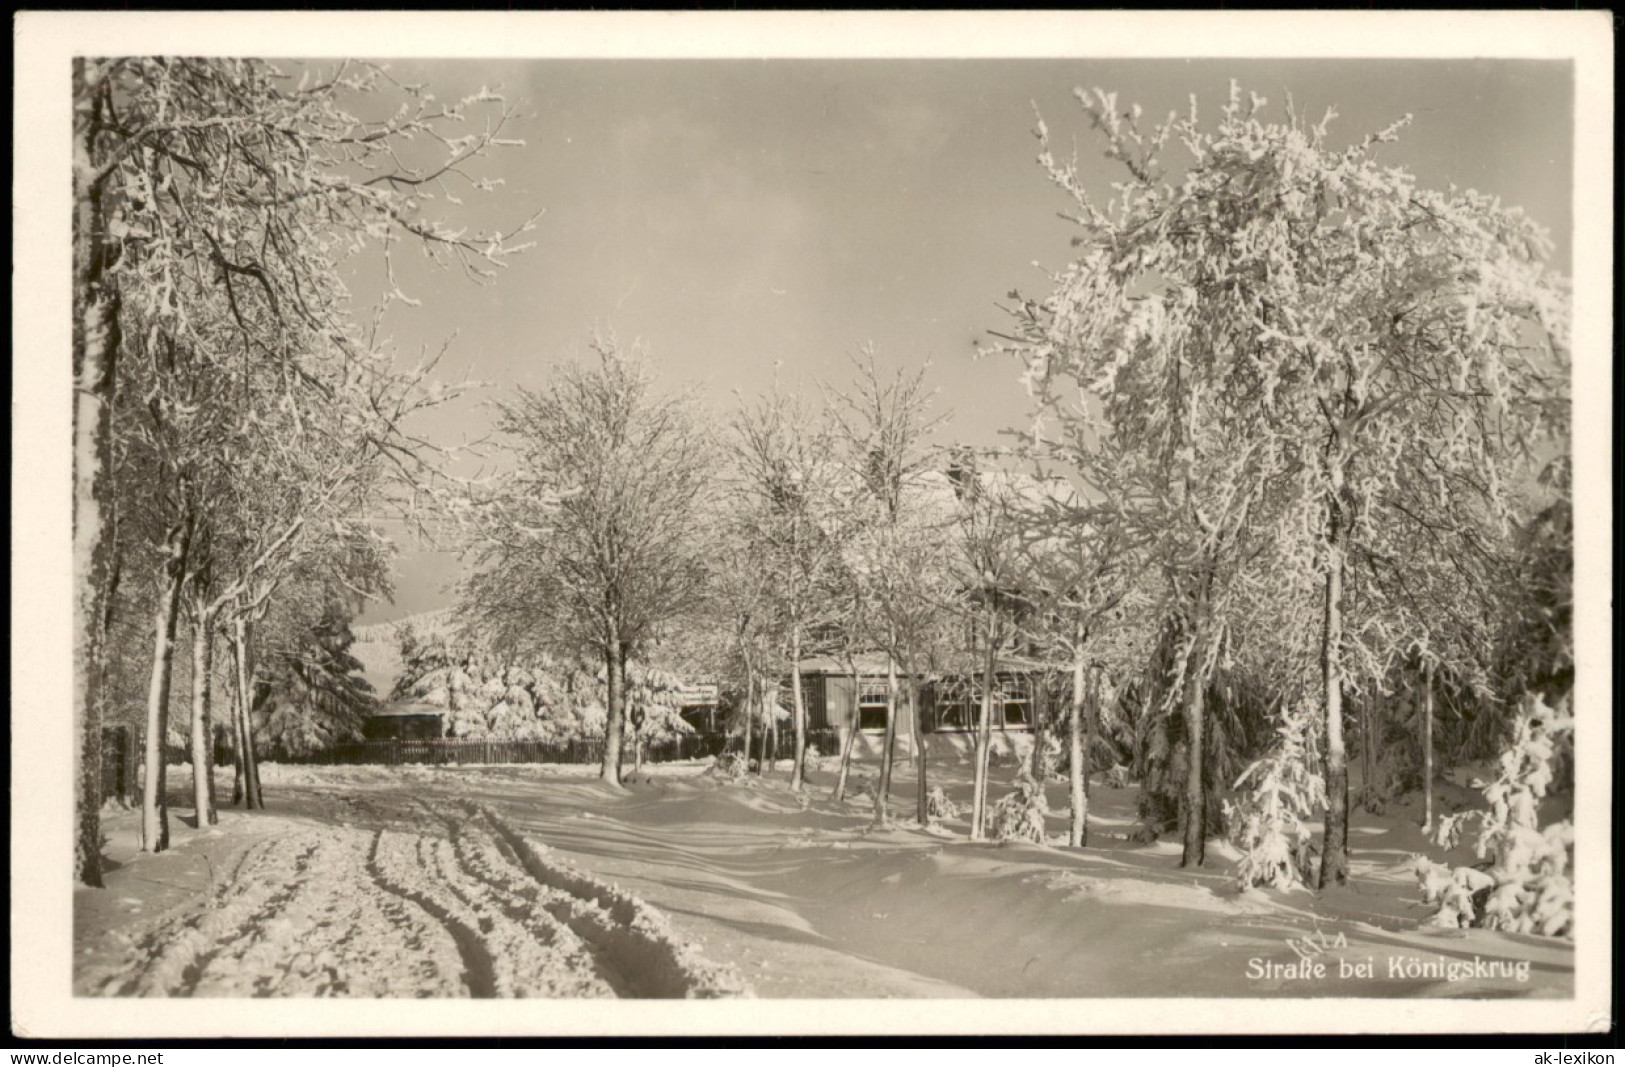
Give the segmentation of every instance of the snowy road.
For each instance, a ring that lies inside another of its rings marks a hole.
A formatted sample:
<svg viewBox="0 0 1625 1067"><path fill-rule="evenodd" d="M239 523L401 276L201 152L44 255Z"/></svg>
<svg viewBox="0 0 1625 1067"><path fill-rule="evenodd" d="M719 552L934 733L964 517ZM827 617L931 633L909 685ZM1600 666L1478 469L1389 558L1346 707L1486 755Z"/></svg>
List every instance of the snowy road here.
<svg viewBox="0 0 1625 1067"><path fill-rule="evenodd" d="M127 948L83 975L80 986L95 994L175 996L546 997L711 997L743 994L745 986L731 970L709 964L673 935L663 916L632 896L554 860L542 845L525 839L491 813L468 804L433 810L420 804L418 826L443 828L443 834L288 823L288 832L256 837L240 848L224 869L210 874L212 890L124 939Z"/></svg>
<svg viewBox="0 0 1625 1067"><path fill-rule="evenodd" d="M1179 869L1177 842L1143 846L1131 840L1135 794L1097 784L1089 850L969 842L963 818L932 834L906 825L875 831L867 801L831 802L824 770L806 795L791 794L782 778L729 784L676 764L612 790L594 781L589 767L268 767L266 812L223 811L220 825L198 832L177 815L174 850L153 856L136 851L133 811L110 816L110 888L76 893L76 991L83 995L613 998L754 995L766 998L1121 997L1561 997L1573 994L1572 944L1487 930L1443 931L1425 926L1416 895L1411 856L1425 845L1409 813L1359 818L1353 883L1329 894L1236 892L1227 845L1216 839L1204 869ZM968 802L969 778L958 764L933 772L959 800ZM1429 972L1482 961L1517 969L1514 977ZM1321 979L1286 973L1308 955L1326 968Z"/></svg>

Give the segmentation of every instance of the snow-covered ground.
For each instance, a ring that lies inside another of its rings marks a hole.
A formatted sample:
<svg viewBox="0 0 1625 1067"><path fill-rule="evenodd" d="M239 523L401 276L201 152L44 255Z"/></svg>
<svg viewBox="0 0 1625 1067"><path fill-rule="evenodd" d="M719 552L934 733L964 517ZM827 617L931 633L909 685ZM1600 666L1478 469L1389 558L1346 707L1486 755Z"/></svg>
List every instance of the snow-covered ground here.
<svg viewBox="0 0 1625 1067"><path fill-rule="evenodd" d="M815 773L804 797L788 792L786 763L770 779L723 782L695 763L652 766L618 791L594 781L589 767L265 767L266 812L223 811L220 825L199 833L177 817L174 849L155 856L136 853L134 813L108 814L109 888L77 891L75 921L76 991L83 994L436 996L1097 997L1114 996L1571 997L1573 946L1538 937L1428 928L1409 860L1428 848L1408 807L1354 817L1352 885L1322 895L1234 890L1229 846L1214 842L1205 869L1180 870L1175 843L1134 844L1134 791L1095 784L1087 850L969 842L963 818L931 833L905 824L876 832L867 798L832 803L828 770ZM968 768L955 762L931 767L932 779L968 807ZM912 812L913 777L900 763L893 812ZM1065 783L1053 782L1051 831L1065 832ZM1006 791L1006 769L996 771L995 795Z"/></svg>

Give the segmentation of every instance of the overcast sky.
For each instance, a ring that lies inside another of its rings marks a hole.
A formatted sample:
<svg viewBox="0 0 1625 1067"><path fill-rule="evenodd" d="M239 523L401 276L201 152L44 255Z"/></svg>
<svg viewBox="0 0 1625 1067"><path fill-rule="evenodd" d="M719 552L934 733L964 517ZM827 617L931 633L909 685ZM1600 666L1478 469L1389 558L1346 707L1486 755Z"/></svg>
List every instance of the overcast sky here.
<svg viewBox="0 0 1625 1067"><path fill-rule="evenodd" d="M1560 270L1570 258L1573 85L1568 63L1497 60L1072 60L674 60L415 61L389 64L399 79L426 82L444 99L497 84L520 113L510 132L526 146L496 153L485 172L505 180L501 192L468 201L460 222L510 226L541 210L534 247L487 287L413 261L397 272L404 289L423 303L392 316L391 334L409 352L456 335L446 369L504 387L543 385L555 364L582 353L594 327L646 343L663 383L697 383L713 413L726 413L736 390L758 394L778 374L791 384L844 380L859 345L873 343L883 364L913 366L929 358L949 439L991 444L1002 429L1023 424L1026 400L1010 364L973 359L974 345L1005 324L998 306L1011 288L1044 292L1041 272L1067 262L1071 229L1055 215L1068 204L1035 164L1034 104L1060 147L1073 140L1094 189L1113 179L1070 91L1099 85L1154 116L1185 107L1194 92L1203 115L1216 116L1231 78L1268 97L1275 116L1290 91L1300 112L1315 117L1335 104L1334 139L1345 144L1412 112L1416 121L1380 158L1409 168L1428 186L1458 185L1498 195L1553 231ZM395 605L378 605L364 621L386 620L448 602L440 587L457 572L451 558L406 550ZM490 416L477 405L460 405L428 428L443 439L480 435ZM371 297L377 278L366 272L354 282L358 299Z"/></svg>

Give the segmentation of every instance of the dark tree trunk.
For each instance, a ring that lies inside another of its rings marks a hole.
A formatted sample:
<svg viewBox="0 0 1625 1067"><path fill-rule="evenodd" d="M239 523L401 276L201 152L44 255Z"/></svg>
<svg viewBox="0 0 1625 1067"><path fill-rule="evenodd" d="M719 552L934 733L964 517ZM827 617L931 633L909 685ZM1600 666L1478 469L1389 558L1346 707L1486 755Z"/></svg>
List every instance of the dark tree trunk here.
<svg viewBox="0 0 1625 1067"><path fill-rule="evenodd" d="M910 710L910 719L917 748L917 820L922 827L929 825L928 781L927 758L921 703L919 697L919 686L917 674L908 670L907 697Z"/></svg>
<svg viewBox="0 0 1625 1067"><path fill-rule="evenodd" d="M748 662L746 667L747 679L747 690L745 698L745 716L743 734L743 750L744 772L748 774L753 736L754 719L757 713L756 694L756 680Z"/></svg>
<svg viewBox="0 0 1625 1067"><path fill-rule="evenodd" d="M790 784L792 790L800 792L804 786L807 716L804 695L802 691L801 656L801 635L799 625L792 630L791 656L791 678L793 705L794 753Z"/></svg>
<svg viewBox="0 0 1625 1067"><path fill-rule="evenodd" d="M145 774L142 811L142 851L155 852L167 850L169 842L168 811L165 793L166 765L165 754L174 641L188 562L190 529L182 525L170 533L163 585L155 618L154 648L147 704L145 748Z"/></svg>
<svg viewBox="0 0 1625 1067"><path fill-rule="evenodd" d="M607 679L607 715L604 750L600 775L601 781L618 786L621 782L621 752L625 695L624 691L626 650L624 645L613 638L606 655Z"/></svg>
<svg viewBox="0 0 1625 1067"><path fill-rule="evenodd" d="M762 691L764 718L763 741L763 757L759 765L761 772L764 776L770 773L775 764L778 747L777 692L776 686L770 689L764 680Z"/></svg>
<svg viewBox="0 0 1625 1067"><path fill-rule="evenodd" d="M1327 802L1321 864L1318 882L1320 888L1346 883L1348 875L1348 776L1343 727L1343 694L1340 658L1342 638L1343 565L1345 546L1341 492L1342 471L1334 465L1332 482L1334 495L1329 519L1328 556L1325 592L1322 657L1323 691L1326 719L1326 790Z"/></svg>
<svg viewBox="0 0 1625 1067"><path fill-rule="evenodd" d="M984 619L984 633L986 644L974 757L971 840L981 840L985 835L985 820L987 801L991 738L993 696L996 678L996 663L992 616L990 609Z"/></svg>
<svg viewBox="0 0 1625 1067"><path fill-rule="evenodd" d="M1045 703L1042 690L1038 687L1034 687L1030 709L1032 720L1032 747L1029 757L1029 776L1042 787L1048 776L1047 760L1045 759L1046 733L1044 718Z"/></svg>
<svg viewBox="0 0 1625 1067"><path fill-rule="evenodd" d="M1205 603L1199 603L1192 638L1191 660L1187 663L1183 705L1186 730L1187 763L1181 810L1183 836L1182 867L1200 866L1205 863L1206 801L1204 777L1205 749L1206 644L1209 638Z"/></svg>
<svg viewBox="0 0 1625 1067"><path fill-rule="evenodd" d="M73 546L75 574L75 616L73 720L76 742L76 819L74 863L76 881L98 887L102 885L100 842L101 772L101 724L103 720L106 648L105 609L111 595L116 539L102 513L114 503L111 416L121 338L119 293L109 272L116 250L106 242L106 188L93 176L102 159L97 136L101 133L103 92L95 62L77 58L73 64L73 196L74 200L72 366L75 387L73 413Z"/></svg>
<svg viewBox="0 0 1625 1067"><path fill-rule="evenodd" d="M217 823L219 809L214 771L217 740L224 728L216 722L214 713L215 709L214 664L216 648L216 635L211 625L205 645L205 661L204 715L208 740L207 759L207 775L210 823Z"/></svg>
<svg viewBox="0 0 1625 1067"><path fill-rule="evenodd" d="M1205 861L1206 820L1204 784L1202 778L1204 759L1204 739L1205 689L1198 680L1187 680L1184 707L1187 730L1187 766L1181 808L1183 836L1182 867L1203 865Z"/></svg>
<svg viewBox="0 0 1625 1067"><path fill-rule="evenodd" d="M241 743L241 724L236 703L234 698L231 713L231 731L233 751L233 783L230 803L235 807L243 805L244 798L243 757Z"/></svg>
<svg viewBox="0 0 1625 1067"><path fill-rule="evenodd" d="M264 808L258 772L252 725L253 668L251 662L249 626L244 619L236 619L232 634L236 683L236 723L239 757L242 770L243 799L247 808L251 810Z"/></svg>
<svg viewBox="0 0 1625 1067"><path fill-rule="evenodd" d="M1069 787L1071 810L1069 833L1069 847L1082 848L1087 844L1087 800L1085 785L1087 779L1081 721L1084 717L1085 681L1085 664L1080 650L1073 665L1072 692L1068 734L1069 748Z"/></svg>

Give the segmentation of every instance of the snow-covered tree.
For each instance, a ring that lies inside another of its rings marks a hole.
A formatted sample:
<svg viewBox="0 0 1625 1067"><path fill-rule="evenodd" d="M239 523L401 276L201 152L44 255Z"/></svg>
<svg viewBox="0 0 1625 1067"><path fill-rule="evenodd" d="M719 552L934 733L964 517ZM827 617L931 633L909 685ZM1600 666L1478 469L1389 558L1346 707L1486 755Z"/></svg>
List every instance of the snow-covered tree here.
<svg viewBox="0 0 1625 1067"><path fill-rule="evenodd" d="M802 397L781 391L775 383L774 392L755 403L743 403L734 420L729 450L734 470L727 507L738 536L743 537L754 565L771 577L760 589L777 615L786 641L783 657L789 670L795 741L791 788L799 792L803 785L807 715L801 681L801 660L810 650L810 635L827 631L840 602L839 589L842 519L846 503L832 428Z"/></svg>
<svg viewBox="0 0 1625 1067"><path fill-rule="evenodd" d="M1023 841L1043 845L1048 843L1044 819L1049 810L1042 786L1023 770L1015 781L1016 789L1002 798L987 810L987 836L999 844L1011 841Z"/></svg>
<svg viewBox="0 0 1625 1067"><path fill-rule="evenodd" d="M165 388L155 395L129 387L130 364L146 361L161 377L173 356L209 363L214 386L240 381L250 365L275 372L288 388L277 400L286 407L296 386L320 379L309 363L339 350L365 365L371 342L352 319L340 261L371 245L384 251L404 239L478 276L489 276L517 247L509 235L473 233L434 221L440 198L453 203L456 184L492 187L469 170L473 161L501 143L502 115L466 137L455 129L501 103L488 91L464 102L441 103L420 86L399 86L370 63L290 71L254 58L116 57L76 59L73 72L75 546L78 628L75 714L81 742L78 878L99 885L95 804L106 616L114 574L114 408L123 395L160 413L167 422L231 416L247 421L267 412L228 390L206 389L200 397ZM173 602L178 601L197 536L194 519L183 515L152 527ZM155 660L168 657L174 628L161 619L156 623ZM167 665L154 670L152 694L167 706ZM143 821L149 847L161 847L162 829L150 814ZM375 120L364 114L379 102L394 113Z"/></svg>
<svg viewBox="0 0 1625 1067"><path fill-rule="evenodd" d="M1397 609L1418 568L1493 556L1513 517L1513 492L1536 450L1558 435L1568 356L1566 285L1545 265L1550 241L1530 219L1475 191L1423 189L1405 169L1380 165L1376 150L1395 139L1403 121L1340 150L1330 140L1331 115L1310 124L1288 106L1284 123L1262 119L1263 99L1233 87L1214 129L1178 113L1149 128L1105 91L1077 94L1109 157L1127 171L1104 207L1090 195L1076 167L1056 162L1041 122L1042 162L1073 201L1082 252L1055 280L1054 293L1027 315L1020 345L1035 383L1070 382L1098 398L1103 432L1150 456L1167 489L1150 499L1175 504L1166 528L1192 535L1179 559L1189 631L1179 644L1207 665L1223 631L1213 610L1230 591L1214 572L1251 533L1268 530L1274 566L1313 576L1319 587L1321 700L1328 802L1320 884L1346 879L1348 782L1344 738L1344 692L1384 674L1396 653L1416 641ZM1171 141L1188 156L1171 167L1163 157Z"/></svg>
<svg viewBox="0 0 1625 1067"><path fill-rule="evenodd" d="M1434 839L1442 848L1454 848L1469 826L1476 826L1475 853L1484 864L1482 868L1462 867L1453 870L1418 856L1416 868L1426 902L1440 904L1433 922L1445 926L1479 926L1547 936L1572 936L1573 917L1572 871L1574 842L1573 821L1564 819L1540 826L1539 806L1568 768L1567 746L1574 727L1565 698L1553 708L1535 693L1523 698L1510 742L1498 760L1496 777L1482 787L1487 809L1463 812L1441 820Z"/></svg>
<svg viewBox="0 0 1625 1067"><path fill-rule="evenodd" d="M970 450L961 448L954 451L951 474L956 500L941 533L951 551L947 561L955 588L948 602L954 605L974 635L963 673L978 680L975 689L978 700L972 783L971 838L980 841L987 831L989 771L994 710L1000 700L997 676L999 656L1014 651L1022 636L1020 624L1031 609L1032 588L1019 508L1025 503L1007 472L978 469L983 461Z"/></svg>
<svg viewBox="0 0 1625 1067"><path fill-rule="evenodd" d="M258 744L277 756L304 756L342 742L360 739L362 719L376 706L376 698L362 674L362 665L349 652L354 640L347 612L339 604L328 602L313 619L305 610L272 622L274 639L264 642L254 717ZM295 598L282 598L278 605L296 603Z"/></svg>
<svg viewBox="0 0 1625 1067"><path fill-rule="evenodd" d="M506 437L517 465L492 486L479 489L470 514L476 570L462 588L463 612L508 645L551 651L564 658L594 657L603 661L607 674L606 743L601 774L604 781L619 784L629 661L640 660L677 621L700 614L707 583L709 554L706 533L714 471L711 444L684 394L660 394L641 348L622 350L612 339L594 340L594 361L560 367L550 385L500 404L499 431Z"/></svg>
<svg viewBox="0 0 1625 1067"><path fill-rule="evenodd" d="M1266 756L1252 764L1233 785L1240 798L1226 804L1231 837L1241 854L1235 874L1242 889L1261 884L1284 890L1306 884L1314 875L1312 831L1305 824L1325 808L1324 781L1314 765L1313 711L1288 708L1281 713L1274 746Z"/></svg>
<svg viewBox="0 0 1625 1067"><path fill-rule="evenodd" d="M1068 441L1033 440L1023 451L1040 473L1037 484L1045 489L1016 503L1029 610L1019 622L1022 636L1050 655L1072 664L1065 751L1071 806L1068 844L1076 849L1086 846L1089 779L1103 713L1102 690L1113 676L1122 678L1138 670L1146 655L1146 618L1152 605L1139 564L1140 538L1126 514L1120 486L1114 483L1116 464L1101 461L1102 441L1087 449L1076 439ZM1064 470L1076 478L1094 476L1087 496L1057 472Z"/></svg>
<svg viewBox="0 0 1625 1067"><path fill-rule="evenodd" d="M903 689L912 721L917 767L917 817L922 826L929 821L929 792L919 679L930 670L933 658L957 636L948 621L961 590L954 574L949 546L950 502L933 493L928 474L933 457L926 443L938 420L930 414L931 394L925 387L925 369L886 376L879 370L873 350L857 361L858 380L850 392L835 394L833 407L848 477L866 490L849 501L854 531L845 541L845 570L864 606L858 615L870 624L866 642L887 656L887 720L876 799L876 821L887 822L896 735L899 689Z"/></svg>
<svg viewBox="0 0 1625 1067"><path fill-rule="evenodd" d="M654 667L634 663L628 667L627 714L628 742L633 751L634 771L641 770L645 753L650 745L673 740L693 733L693 727L681 717L681 698L685 688L683 680L673 673Z"/></svg>

